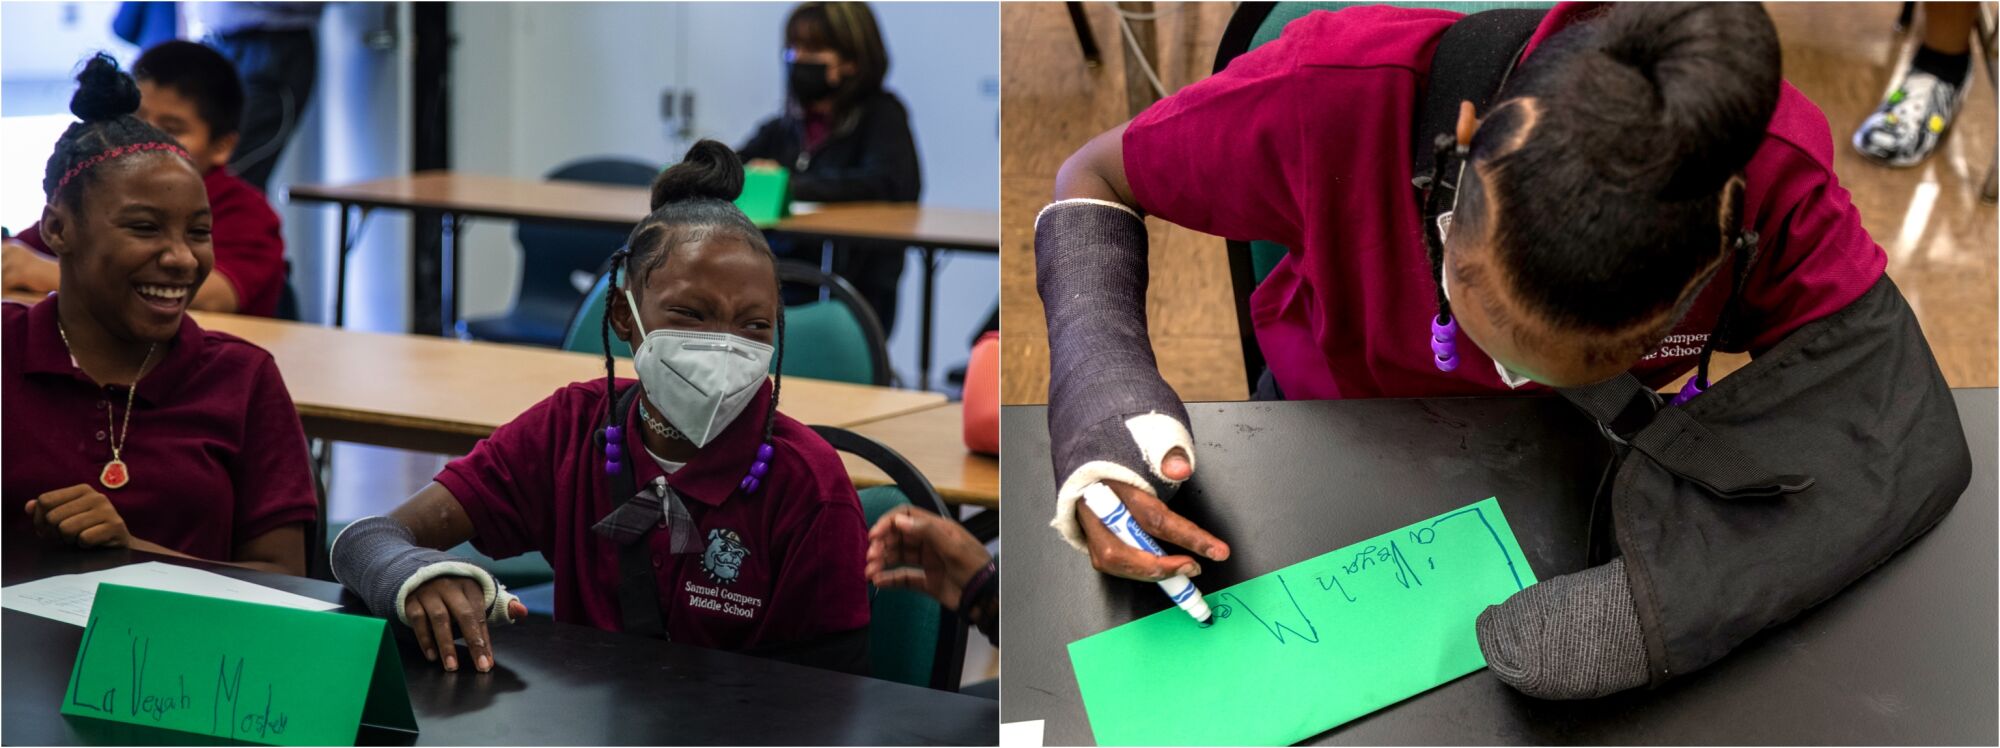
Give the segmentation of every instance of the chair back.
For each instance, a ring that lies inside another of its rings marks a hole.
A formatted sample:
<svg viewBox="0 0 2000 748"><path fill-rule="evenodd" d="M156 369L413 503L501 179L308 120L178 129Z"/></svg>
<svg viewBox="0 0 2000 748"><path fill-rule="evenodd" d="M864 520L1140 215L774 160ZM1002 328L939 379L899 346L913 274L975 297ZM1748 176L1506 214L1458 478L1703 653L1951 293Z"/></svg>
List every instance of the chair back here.
<svg viewBox="0 0 2000 748"><path fill-rule="evenodd" d="M961 677L967 632L957 615L920 591L901 589L877 589L871 585L870 657L874 677L946 691L956 691ZM837 450L856 455L889 475L895 483L859 490L866 525L872 527L879 518L899 505L912 504L937 514L943 521L952 521L948 508L929 482L916 468L892 449L863 435L834 427L814 425L813 430Z"/></svg>

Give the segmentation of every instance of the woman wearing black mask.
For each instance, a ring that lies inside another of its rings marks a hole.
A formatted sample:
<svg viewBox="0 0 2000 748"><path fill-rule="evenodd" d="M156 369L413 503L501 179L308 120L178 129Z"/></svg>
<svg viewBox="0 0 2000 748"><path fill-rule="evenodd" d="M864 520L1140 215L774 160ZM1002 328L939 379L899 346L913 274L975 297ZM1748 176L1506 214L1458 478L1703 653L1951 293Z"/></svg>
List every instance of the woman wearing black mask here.
<svg viewBox="0 0 2000 748"><path fill-rule="evenodd" d="M851 2L807 2L796 7L786 21L784 39L788 86L784 112L762 124L738 152L751 165L790 169L791 198L806 202L916 201L921 193L921 175L907 110L896 96L882 88L889 62L874 16L866 4ZM851 281L874 308L886 329L894 325L898 282L905 260L900 247L845 240L834 244L833 271ZM794 257L818 265L821 244L774 241L771 248L782 257Z"/></svg>

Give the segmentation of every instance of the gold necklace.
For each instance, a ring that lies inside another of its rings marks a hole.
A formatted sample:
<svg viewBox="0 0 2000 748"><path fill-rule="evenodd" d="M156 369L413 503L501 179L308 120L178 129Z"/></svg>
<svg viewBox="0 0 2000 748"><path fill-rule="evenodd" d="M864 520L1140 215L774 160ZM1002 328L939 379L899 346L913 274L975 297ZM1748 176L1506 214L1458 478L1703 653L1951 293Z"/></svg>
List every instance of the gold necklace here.
<svg viewBox="0 0 2000 748"><path fill-rule="evenodd" d="M136 387L140 379L145 375L157 347L155 343L149 345L148 351L133 382L128 388L127 406L121 428L113 429L114 415L107 407L107 433L111 443L112 459L106 463L100 474L100 484L109 489L118 489L128 484L130 479L128 466L121 460L122 448L127 442L131 414L135 403ZM74 352L63 326L58 322L59 334L74 361Z"/></svg>

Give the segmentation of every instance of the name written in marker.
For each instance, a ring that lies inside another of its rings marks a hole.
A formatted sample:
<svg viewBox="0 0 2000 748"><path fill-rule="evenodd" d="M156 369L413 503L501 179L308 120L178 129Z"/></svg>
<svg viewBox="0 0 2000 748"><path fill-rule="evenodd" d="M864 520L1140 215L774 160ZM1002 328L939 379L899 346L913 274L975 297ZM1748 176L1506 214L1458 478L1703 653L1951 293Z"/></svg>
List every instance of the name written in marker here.
<svg viewBox="0 0 2000 748"><path fill-rule="evenodd" d="M1321 593L1338 593L1345 603L1357 603L1362 599L1350 592L1346 580L1386 572L1397 584L1389 591L1420 589L1425 584L1412 555L1420 558L1426 574L1437 571L1436 557L1427 554L1425 547L1436 543L1439 526L1452 519L1463 518L1446 528L1458 532L1492 535L1497 547L1500 541L1492 526L1479 508L1470 508L1443 516L1422 527L1407 531L1406 537L1365 545L1342 563L1315 575L1313 579ZM1240 608L1280 645L1297 642L1316 646L1322 640L1319 631L1283 573L1274 573L1284 602L1274 607L1269 605L1261 612L1235 592L1218 594L1214 612L1218 619L1230 619ZM1502 556L1518 590L1524 586L1503 548ZM1312 594L1312 588L1305 588L1305 594Z"/></svg>
<svg viewBox="0 0 2000 748"><path fill-rule="evenodd" d="M189 691L190 677L200 684L206 676L213 678L214 687L210 692L208 733L219 737L261 739L284 734L291 718L281 705L274 683L265 682L260 705L253 696L248 704L243 697L246 673L254 672L245 657L220 654L215 673L160 673L152 671L153 638L124 629L122 642L106 642L96 638L100 632L97 619L93 617L85 630L70 698L71 706L108 715L147 719L154 723L165 723L178 712L196 713L202 705L197 700L201 690ZM91 649L108 645L127 649L125 675L106 688L104 683L85 683L80 664L89 661ZM176 729L195 730L200 728L183 721L175 725Z"/></svg>

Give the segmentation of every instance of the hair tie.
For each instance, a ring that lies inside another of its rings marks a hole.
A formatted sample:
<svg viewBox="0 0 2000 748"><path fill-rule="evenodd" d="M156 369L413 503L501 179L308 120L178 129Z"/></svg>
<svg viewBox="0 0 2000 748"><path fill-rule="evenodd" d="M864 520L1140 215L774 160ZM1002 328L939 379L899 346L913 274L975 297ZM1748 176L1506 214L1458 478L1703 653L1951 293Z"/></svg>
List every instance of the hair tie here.
<svg viewBox="0 0 2000 748"><path fill-rule="evenodd" d="M85 171L107 160L130 154L148 151L167 151L192 161L192 157L178 145L173 143L155 141L114 147L84 160L71 167L58 182L55 192L60 193L73 178Z"/></svg>

